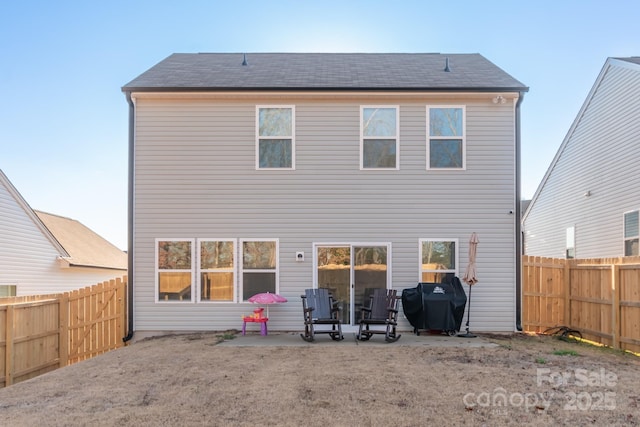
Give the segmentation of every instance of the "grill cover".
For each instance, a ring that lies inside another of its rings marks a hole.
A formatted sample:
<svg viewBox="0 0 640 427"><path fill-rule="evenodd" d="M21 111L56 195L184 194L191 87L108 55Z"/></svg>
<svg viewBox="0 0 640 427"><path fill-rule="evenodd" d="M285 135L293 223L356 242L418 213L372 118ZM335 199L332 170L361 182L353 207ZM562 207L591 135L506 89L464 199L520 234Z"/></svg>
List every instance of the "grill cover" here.
<svg viewBox="0 0 640 427"><path fill-rule="evenodd" d="M414 328L414 332L419 333L419 329L436 330L451 332L460 331L467 299L458 276L443 280L443 283L419 283L417 287L403 290L402 297L403 310L406 317Z"/></svg>

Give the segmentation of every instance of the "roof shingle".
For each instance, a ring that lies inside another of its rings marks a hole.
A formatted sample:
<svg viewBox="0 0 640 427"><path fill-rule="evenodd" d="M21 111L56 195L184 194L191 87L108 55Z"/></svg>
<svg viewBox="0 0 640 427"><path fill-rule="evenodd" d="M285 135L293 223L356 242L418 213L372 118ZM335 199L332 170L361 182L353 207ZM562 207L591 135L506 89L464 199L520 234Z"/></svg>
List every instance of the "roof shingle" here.
<svg viewBox="0 0 640 427"><path fill-rule="evenodd" d="M246 53L247 65L242 65L244 55L240 53L174 53L121 88L124 92L143 91L214 90L442 90L477 90L526 91L527 87L479 54L399 53ZM444 71L447 57L450 65L450 72Z"/></svg>
<svg viewBox="0 0 640 427"><path fill-rule="evenodd" d="M71 265L89 267L93 267L126 270L128 261L126 253L120 250L113 245L78 221L68 218L39 211L35 211L36 214L70 256L68 260Z"/></svg>

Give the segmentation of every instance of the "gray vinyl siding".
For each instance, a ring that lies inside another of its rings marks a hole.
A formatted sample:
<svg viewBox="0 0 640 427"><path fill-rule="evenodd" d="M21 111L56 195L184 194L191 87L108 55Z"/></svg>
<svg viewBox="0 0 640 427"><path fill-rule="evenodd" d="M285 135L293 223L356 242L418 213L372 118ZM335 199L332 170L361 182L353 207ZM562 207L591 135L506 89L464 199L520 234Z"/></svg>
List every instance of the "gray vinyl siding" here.
<svg viewBox="0 0 640 427"><path fill-rule="evenodd" d="M587 101L564 145L531 207L524 223L526 253L530 255L556 257L565 257L565 229L575 225L576 258L616 257L624 255L623 234L623 212L640 209L640 172L638 165L640 154L640 71L625 67L611 66L603 70L602 78ZM592 195L585 197L587 190Z"/></svg>
<svg viewBox="0 0 640 427"><path fill-rule="evenodd" d="M515 215L508 214L515 209L514 104L494 105L489 96L481 100L459 101L443 98L408 99L391 95L373 99L312 98L292 95L269 98L261 96L259 100L158 99L136 98L134 258L135 326L136 331L219 330L241 327L240 317L254 307L245 303L155 303L155 238L278 238L280 246L279 293L290 301L270 308L270 330L302 330L301 293L313 285L313 243L391 243L392 285L399 290L416 286L419 280L418 242L420 238L458 238L460 243L459 276L463 276L468 256L468 239L473 231L479 234L478 264L479 284L474 287L471 317L474 330L513 331L515 324ZM426 171L426 106L431 104L466 105L467 169L462 171ZM255 170L255 105L296 105L296 170ZM400 170L360 170L360 105L400 105ZM295 262L295 252L305 251L305 262ZM401 328L411 328L402 315Z"/></svg>

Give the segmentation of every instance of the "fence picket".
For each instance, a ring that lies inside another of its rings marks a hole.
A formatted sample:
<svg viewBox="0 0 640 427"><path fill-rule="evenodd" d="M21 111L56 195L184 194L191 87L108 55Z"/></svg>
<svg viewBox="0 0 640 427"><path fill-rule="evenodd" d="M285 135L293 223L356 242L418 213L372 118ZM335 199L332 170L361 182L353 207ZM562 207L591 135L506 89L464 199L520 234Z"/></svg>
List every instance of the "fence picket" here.
<svg viewBox="0 0 640 427"><path fill-rule="evenodd" d="M78 290L61 294L0 298L0 370L0 387L10 385L58 368L75 363L123 346L122 337L126 336L127 313L123 306L126 294L127 280L126 276L121 279L116 279ZM38 352L31 351L34 348L41 348Z"/></svg>
<svg viewBox="0 0 640 427"><path fill-rule="evenodd" d="M522 258L523 273L522 278L523 301L523 330L530 332L543 332L547 329L560 326L565 326L581 331L585 338L613 347L640 353L640 257L635 257L571 260L526 256Z"/></svg>

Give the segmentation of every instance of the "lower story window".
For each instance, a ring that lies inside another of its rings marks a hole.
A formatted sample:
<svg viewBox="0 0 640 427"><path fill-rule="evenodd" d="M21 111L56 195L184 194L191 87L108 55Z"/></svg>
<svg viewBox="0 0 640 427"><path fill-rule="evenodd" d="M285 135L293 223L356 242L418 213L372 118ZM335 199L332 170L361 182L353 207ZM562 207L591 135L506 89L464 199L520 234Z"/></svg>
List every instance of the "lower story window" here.
<svg viewBox="0 0 640 427"><path fill-rule="evenodd" d="M237 239L156 239L156 297L158 302L228 302L245 301L255 294L265 292L278 293L278 239L250 240L241 240L238 248ZM240 264L235 259L241 259Z"/></svg>
<svg viewBox="0 0 640 427"><path fill-rule="evenodd" d="M246 301L253 295L266 292L277 293L278 273L278 241L274 239L268 240L242 240L242 301Z"/></svg>
<svg viewBox="0 0 640 427"><path fill-rule="evenodd" d="M420 282L431 283L440 283L444 277L448 274L458 275L458 244L457 239L420 239Z"/></svg>
<svg viewBox="0 0 640 427"><path fill-rule="evenodd" d="M236 287L235 272L236 265L235 260L236 243L235 240L199 240L198 243L199 254L198 258L199 262L200 280L200 301L234 301L234 295Z"/></svg>
<svg viewBox="0 0 640 427"><path fill-rule="evenodd" d="M194 275L194 260L192 254L194 243L193 239L187 240L167 240L159 239L156 244L157 274L157 295L159 300L170 301L177 301L192 302L192 286Z"/></svg>

